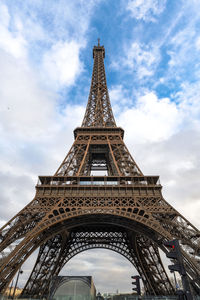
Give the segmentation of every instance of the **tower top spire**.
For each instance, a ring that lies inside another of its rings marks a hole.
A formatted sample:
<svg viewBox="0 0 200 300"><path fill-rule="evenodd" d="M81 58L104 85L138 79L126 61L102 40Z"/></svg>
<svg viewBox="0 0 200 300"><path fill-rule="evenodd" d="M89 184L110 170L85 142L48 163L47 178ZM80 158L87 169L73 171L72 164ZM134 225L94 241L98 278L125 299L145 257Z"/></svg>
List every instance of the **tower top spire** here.
<svg viewBox="0 0 200 300"><path fill-rule="evenodd" d="M111 106L107 87L105 70L104 65L105 50L103 45L100 47L100 40L98 37L98 46L94 46L93 51L93 56L94 60L92 77L90 91L89 95L88 102L84 118L82 123L82 127L116 127L116 125Z"/></svg>

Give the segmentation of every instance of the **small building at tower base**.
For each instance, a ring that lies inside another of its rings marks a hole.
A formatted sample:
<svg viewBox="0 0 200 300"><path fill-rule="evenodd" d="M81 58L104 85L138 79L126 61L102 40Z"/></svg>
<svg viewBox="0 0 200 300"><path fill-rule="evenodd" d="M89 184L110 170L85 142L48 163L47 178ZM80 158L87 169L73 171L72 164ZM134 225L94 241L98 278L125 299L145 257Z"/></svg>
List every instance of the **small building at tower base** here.
<svg viewBox="0 0 200 300"><path fill-rule="evenodd" d="M49 299L52 300L95 300L96 298L96 289L93 281L92 276L56 276L52 278L52 279L50 287L50 292Z"/></svg>

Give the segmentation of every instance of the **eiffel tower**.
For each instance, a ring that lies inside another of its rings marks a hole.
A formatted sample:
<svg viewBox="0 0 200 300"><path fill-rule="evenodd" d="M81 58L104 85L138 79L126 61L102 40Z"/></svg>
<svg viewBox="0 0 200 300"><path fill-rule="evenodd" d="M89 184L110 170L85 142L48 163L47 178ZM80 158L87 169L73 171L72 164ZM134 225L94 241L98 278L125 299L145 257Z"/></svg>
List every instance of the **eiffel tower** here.
<svg viewBox="0 0 200 300"><path fill-rule="evenodd" d="M142 278L146 294L157 295L174 294L174 289L166 272L161 259L159 249L166 253L168 251L163 244L164 241L175 239L180 241L185 266L193 294L200 294L200 231L196 228L168 203L164 199L161 192L162 188L158 176L145 176L137 165L127 148L123 140L124 130L117 126L112 111L107 86L104 64L105 48L99 44L93 48L94 65L88 102L82 125L74 130L74 143L54 176L39 176L35 198L0 230L0 249L1 253L0 268L0 292L3 293L21 266L34 251L39 248L39 252L31 274L23 290L22 297L42 298L47 296L50 283L52 276L58 275L65 264L75 255L86 250L96 248L104 248L118 252L131 262Z"/></svg>

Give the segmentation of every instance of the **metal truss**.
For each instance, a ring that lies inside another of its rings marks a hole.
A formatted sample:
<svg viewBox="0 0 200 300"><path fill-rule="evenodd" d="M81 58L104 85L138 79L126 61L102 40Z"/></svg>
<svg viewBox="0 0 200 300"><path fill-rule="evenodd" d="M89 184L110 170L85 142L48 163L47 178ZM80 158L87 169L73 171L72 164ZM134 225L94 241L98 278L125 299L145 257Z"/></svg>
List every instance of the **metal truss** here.
<svg viewBox="0 0 200 300"><path fill-rule="evenodd" d="M124 143L121 134L120 128L117 128L109 133L105 130L97 132L90 131L89 129L86 131L82 131L82 128L77 128L75 132L76 136L75 142L64 160L59 168L55 174L55 176L90 176L92 170L107 170L107 174L110 176L126 176L143 175L141 171L132 157Z"/></svg>
<svg viewBox="0 0 200 300"><path fill-rule="evenodd" d="M148 239L136 234L134 232L128 231L118 226L112 226L108 229L106 225L91 225L83 227L76 228L71 231L69 235L65 236L66 232L65 230L46 242L46 244L41 247L34 269L23 291L22 297L26 297L26 295L34 297L37 293L37 291L42 291L41 297L46 297L48 294L48 289L49 283L52 277L58 274L63 267L71 258L79 253L90 249L101 248L112 250L126 257L139 271L144 281L147 294L173 294L173 289L162 264L157 247L153 242ZM147 265L155 268L152 273L151 270L145 272ZM150 255L147 255L149 251Z"/></svg>
<svg viewBox="0 0 200 300"><path fill-rule="evenodd" d="M106 81L106 77L104 65L105 50L103 46L98 45L94 47L93 52L94 63L93 70L92 78L88 102L85 115L82 123L82 127L116 127L116 125L111 106L109 98L108 90Z"/></svg>
<svg viewBox="0 0 200 300"><path fill-rule="evenodd" d="M0 292L5 291L17 271L32 253L39 247L38 258L23 292L23 295L39 298L47 295L49 284L52 276L58 274L71 257L85 250L95 248L106 248L117 252L123 255L135 266L142 278L147 293L156 295L165 294L171 294L173 290L162 263L158 250L159 247L165 252L167 251L163 245L164 240L179 239L186 269L194 294L200 295L200 231L196 228L168 203L163 197L158 176L144 176L129 152L123 140L124 130L116 126L109 100L103 61L105 51L103 46L97 45L93 49L94 64L91 87L86 112L82 126L74 130L74 136L75 140L69 152L56 172L54 176L39 176L35 198L12 219L0 229ZM106 171L106 176L99 176L92 174L99 171Z"/></svg>

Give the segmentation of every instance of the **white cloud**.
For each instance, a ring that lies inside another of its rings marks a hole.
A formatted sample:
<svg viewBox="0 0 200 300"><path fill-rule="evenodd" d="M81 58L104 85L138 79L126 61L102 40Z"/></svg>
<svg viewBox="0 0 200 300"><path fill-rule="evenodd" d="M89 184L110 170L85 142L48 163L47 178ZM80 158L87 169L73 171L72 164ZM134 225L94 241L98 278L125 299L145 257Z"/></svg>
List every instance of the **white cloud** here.
<svg viewBox="0 0 200 300"><path fill-rule="evenodd" d="M119 86L114 86L109 89L109 92L110 98L113 103L117 103L119 102L123 104L124 104L128 101L124 98L124 90L122 85L117 85Z"/></svg>
<svg viewBox="0 0 200 300"><path fill-rule="evenodd" d="M181 121L178 117L178 110L175 104L168 99L169 98L158 99L154 93L150 92L138 98L135 106L124 111L119 115L118 120L119 125L126 128L126 132L129 137L134 136L135 143L139 143L154 142L163 140L167 139L177 131Z"/></svg>
<svg viewBox="0 0 200 300"><path fill-rule="evenodd" d="M127 6L127 10L131 12L132 17L139 20L150 21L152 22L156 20L156 18L155 17L163 12L165 8L166 2L166 0L129 0Z"/></svg>
<svg viewBox="0 0 200 300"><path fill-rule="evenodd" d="M198 208L200 204L199 189L198 181L200 176L200 156L199 152L200 144L200 125L199 121L200 115L200 103L199 105L200 90L197 84L183 83L181 89L174 97L177 102L171 102L168 98L158 99L154 93L150 93L138 98L134 107L124 110L119 116L117 124L125 129L126 136L125 141L129 149L139 166L146 175L151 174L160 175L164 191L164 196L168 202L172 205L198 228L200 225L198 214Z"/></svg>
<svg viewBox="0 0 200 300"><path fill-rule="evenodd" d="M193 28L194 24L192 23L182 30L178 31L174 36L170 38L169 43L170 47L168 51L168 55L170 56L170 59L168 63L170 68L173 68L173 70L180 71L176 69L179 67L181 71L183 67L183 66L188 63L188 59L187 56L190 55L191 51L191 46L193 45L195 51L194 36L195 38L195 29ZM195 54L194 50L193 52L193 56ZM191 56L191 60L192 62L192 58Z"/></svg>
<svg viewBox="0 0 200 300"><path fill-rule="evenodd" d="M73 85L77 77L83 70L83 64L80 59L80 51L85 45L85 35L89 25L91 13L95 5L92 1L88 1L87 5L80 5L77 3L68 4L66 9L61 12L61 8L66 4L61 0L59 4L53 5L46 7L44 3L40 5L37 3L29 5L33 8L28 14L25 5L24 10L10 6L10 14L6 4L0 4L0 48L16 58L21 60L21 63L30 64L40 63L38 70L38 74L45 84L50 88L58 89L62 87ZM44 7L52 18L53 31L42 22L42 18L38 19L37 13L43 9ZM70 34L73 29L73 35ZM78 17L79 22L76 21Z"/></svg>
<svg viewBox="0 0 200 300"><path fill-rule="evenodd" d="M33 45L38 41L42 41L46 43L48 43L52 42L51 38L50 37L43 26L42 26L34 16L28 16L30 17L24 16L23 18L16 14L13 18L13 25L15 29L15 31L21 32L21 34L27 42L29 49L30 50Z"/></svg>
<svg viewBox="0 0 200 300"><path fill-rule="evenodd" d="M167 139L159 142L150 142L142 145L135 143L134 138L127 137L127 143L130 150L134 149L134 157L139 166L145 174L159 175L161 179L161 183L163 186L163 194L166 200L195 226L200 227L200 221L198 215L198 209L200 205L199 187L200 167L200 156L199 152L200 142L200 131L192 129L191 130L185 129L173 135Z"/></svg>
<svg viewBox="0 0 200 300"><path fill-rule="evenodd" d="M199 32L198 28L199 20L199 16L196 12L200 10L200 5L199 1L191 1L191 3L186 1L181 8L179 13L170 27L168 33L165 37L163 41L167 51L167 53L170 58L168 62L168 68L165 73L166 81L170 79L174 81L177 80L182 81L186 77L190 81L194 81L200 78L199 71L199 66L200 62L199 57ZM191 15L193 16L191 19Z"/></svg>
<svg viewBox="0 0 200 300"><path fill-rule="evenodd" d="M186 82L182 82L180 90L173 95L174 99L179 103L179 109L183 119L184 119L184 125L185 127L194 129L198 130L200 129L200 125L199 121L200 117L200 104L199 100L200 96L200 88L198 80L197 82L192 83Z"/></svg>
<svg viewBox="0 0 200 300"><path fill-rule="evenodd" d="M6 5L0 4L0 48L14 56L16 58L20 58L25 57L27 53L26 48L27 46L26 41L22 35L20 31L17 30L14 32L9 31L8 27L9 27L10 20L10 16Z"/></svg>
<svg viewBox="0 0 200 300"><path fill-rule="evenodd" d="M46 77L47 75L47 81L51 81L58 85L58 87L64 85L66 86L74 84L76 78L83 70L83 65L80 60L79 56L82 45L73 40L68 42L58 42L52 46L50 50L46 52L43 58L43 65L45 72Z"/></svg>
<svg viewBox="0 0 200 300"><path fill-rule="evenodd" d="M1 25L5 27L8 27L10 21L10 17L7 6L2 4L0 4L0 15Z"/></svg>
<svg viewBox="0 0 200 300"><path fill-rule="evenodd" d="M10 55L0 51L0 65L1 69L0 78L1 82L0 91L1 97L0 112L1 126L2 134L6 133L15 136L23 136L26 140L33 139L39 134L46 134L49 132L48 121L53 117L55 108L54 98L53 100L54 95L41 88L37 80L37 75L26 64L16 60Z"/></svg>
<svg viewBox="0 0 200 300"><path fill-rule="evenodd" d="M142 44L135 42L132 43L132 44L127 47L125 52L126 54L124 59L123 57L122 63L124 66L128 66L134 73L135 71L139 80L142 79L147 76L152 76L154 73L155 69L158 64L160 60L160 56L159 49L156 45L151 46Z"/></svg>
<svg viewBox="0 0 200 300"><path fill-rule="evenodd" d="M127 96L127 92L123 87L122 85L115 85L114 87L113 85L109 91L110 99L112 108L115 116L117 116L122 111L121 107L123 106L125 108L128 104L132 102L130 98Z"/></svg>
<svg viewBox="0 0 200 300"><path fill-rule="evenodd" d="M78 125L77 120L82 120L84 111L80 105L64 105L61 114L58 108L59 103L55 94L46 90L39 82L38 77L35 71L31 69L26 60L16 60L12 55L0 50L0 82L1 80L0 91L1 98L0 107L0 124L1 146L0 153L1 157L0 166L0 174L1 182L4 182L1 192L1 198L0 221L2 225L12 217L29 202L31 201L35 193L34 186L36 184L38 173L42 175L47 174L52 175L56 170L64 157L67 153L73 141L73 129Z"/></svg>

